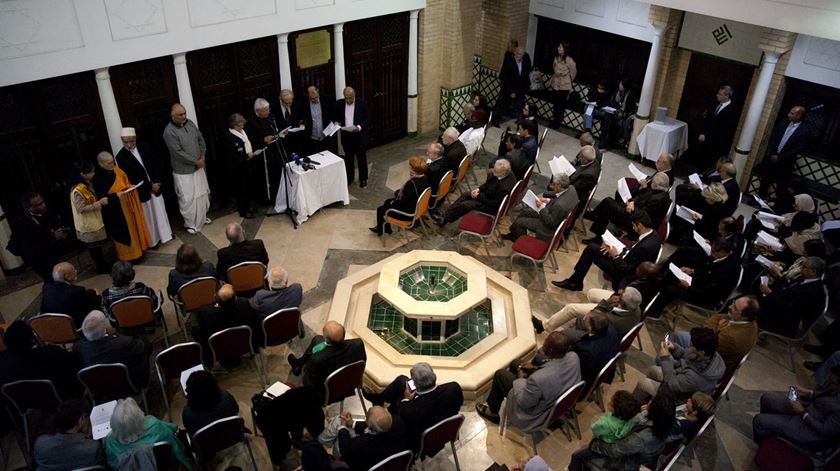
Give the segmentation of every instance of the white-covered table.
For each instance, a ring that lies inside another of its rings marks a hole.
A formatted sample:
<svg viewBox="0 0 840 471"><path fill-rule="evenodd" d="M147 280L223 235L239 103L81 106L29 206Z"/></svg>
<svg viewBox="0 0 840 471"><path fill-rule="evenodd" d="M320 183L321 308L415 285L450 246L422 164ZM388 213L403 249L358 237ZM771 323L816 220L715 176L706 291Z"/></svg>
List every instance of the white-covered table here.
<svg viewBox="0 0 840 471"><path fill-rule="evenodd" d="M650 122L643 129L637 138L637 142L642 158L645 159L656 161L661 153L670 152L676 156L688 148L688 140L687 123L674 119L669 118L667 122Z"/></svg>
<svg viewBox="0 0 840 471"><path fill-rule="evenodd" d="M297 213L296 219L299 224L304 222L320 208L340 201L345 205L349 204L349 194L345 167L343 159L328 151L324 151L308 156L314 161L320 162L316 169L306 171L300 166L291 163L286 166L290 187L288 192L292 207ZM284 176L280 181L275 203L275 212L282 213L287 209L286 194L286 180Z"/></svg>

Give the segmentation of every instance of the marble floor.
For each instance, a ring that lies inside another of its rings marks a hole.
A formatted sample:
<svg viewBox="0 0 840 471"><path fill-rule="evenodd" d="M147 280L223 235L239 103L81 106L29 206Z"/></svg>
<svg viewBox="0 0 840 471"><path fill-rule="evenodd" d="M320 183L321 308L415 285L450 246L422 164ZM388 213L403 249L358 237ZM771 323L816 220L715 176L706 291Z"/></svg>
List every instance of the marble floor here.
<svg viewBox="0 0 840 471"><path fill-rule="evenodd" d="M335 284L344 276L393 254L414 249L455 250L456 223L427 236L410 232L408 243L396 235L387 237L385 245L366 229L374 223L375 208L405 181L408 174L407 157L424 154L427 144L437 136L429 134L384 145L369 152L370 176L368 188L350 185L351 203L347 206L328 206L295 230L286 216L256 218L243 221L230 208L210 214L214 221L199 234L190 235L173 223L177 238L150 252L136 268L137 279L162 292L177 249L185 241L197 246L204 259L216 262L215 249L225 246L224 227L228 222L241 221L249 237L262 238L268 250L271 265L282 264L290 274L290 281L301 283L305 292L303 306L307 337L288 346L274 347L265 353L270 379L297 382L284 358L291 351L299 355L326 320ZM753 469L752 458L756 448L751 439L751 417L756 413L761 392L786 389L791 383L811 387L811 375L799 365L794 373L788 370L784 348L774 341L757 347L736 380L727 400L722 402L712 428L695 442L694 450L676 469L729 470ZM559 271L554 272L550 266L537 269L527 263L510 264L511 242L499 246L491 242L489 258L478 242L462 245L460 253L472 256L528 288L532 312L545 319L566 304L585 300L585 292L575 293L557 289L548 282L566 278L577 259L580 247L570 242L567 253L558 252ZM514 466L529 457L531 448L526 436L511 431L500 437L499 427L485 422L475 413L473 401L466 402L461 411L467 417L456 446L462 470L484 470L495 462ZM31 272L8 277L0 287L0 312L5 322L38 312L41 284ZM591 436L589 426L602 412L591 402L578 404L583 439L570 442L558 431L539 442L539 452L554 470L565 468L571 452L586 444ZM632 390L642 373L652 363L653 341L663 336L665 327L654 322L641 330L642 352L634 346L628 353L626 379L608 386L605 397L620 388ZM232 371L218 371L219 382L238 399L242 415L248 418L251 396L260 389L253 363L247 362ZM628 158L613 152L605 152L603 181L596 194L597 199L613 195L616 179L628 175ZM551 130L540 158L544 163L554 155L575 156L579 145L575 137ZM103 289L110 285L109 277L93 273L91 260L83 255L76 258L82 286ZM23 466L22 457L10 434L2 442L9 470ZM157 380L153 378L148 393L152 413L162 418L166 416ZM164 309L172 343L184 340L178 329L172 302L165 302ZM252 439L260 469L272 469L262 438ZM173 421L178 423L185 400L182 393L169 389ZM450 451L433 458L428 469L455 469ZM602 287L605 282L596 268L585 279L585 288ZM486 147L492 154L497 146L501 129L489 128ZM541 188L547 183L549 169L547 163L531 183ZM698 314L690 314L679 319L681 329L703 320ZM291 452L280 469L292 469L299 464L299 456ZM348 399L346 405L355 415L362 416L359 400ZM649 174L653 166L636 164ZM488 162L490 154L482 154L481 163ZM338 413L335 405L328 415ZM394 371L394 376L408 372ZM156 350L163 349L159 341Z"/></svg>

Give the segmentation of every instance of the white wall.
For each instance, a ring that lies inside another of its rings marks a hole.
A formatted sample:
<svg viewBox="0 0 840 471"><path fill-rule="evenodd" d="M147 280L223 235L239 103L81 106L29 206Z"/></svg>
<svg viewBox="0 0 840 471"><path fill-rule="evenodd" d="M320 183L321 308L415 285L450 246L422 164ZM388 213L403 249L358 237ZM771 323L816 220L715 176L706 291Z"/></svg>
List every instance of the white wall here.
<svg viewBox="0 0 840 471"><path fill-rule="evenodd" d="M803 35L799 35L796 42L787 67L784 75L840 89L840 42Z"/></svg>
<svg viewBox="0 0 840 471"><path fill-rule="evenodd" d="M624 36L652 43L653 29L648 23L649 3L632 0L530 0L529 13L557 20Z"/></svg>
<svg viewBox="0 0 840 471"><path fill-rule="evenodd" d="M0 86L30 81L225 44L404 11L424 8L427 0L5 0L0 2Z"/></svg>

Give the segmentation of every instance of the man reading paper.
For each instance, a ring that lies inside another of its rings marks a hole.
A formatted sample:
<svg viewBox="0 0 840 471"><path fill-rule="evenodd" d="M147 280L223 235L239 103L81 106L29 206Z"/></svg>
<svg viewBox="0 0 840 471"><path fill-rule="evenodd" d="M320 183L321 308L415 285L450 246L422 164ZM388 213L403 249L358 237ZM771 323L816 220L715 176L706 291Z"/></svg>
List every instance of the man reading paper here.
<svg viewBox="0 0 840 471"><path fill-rule="evenodd" d="M528 231L534 232L539 239L549 242L557 229L563 221L579 202L578 195L568 176L564 174L554 175L549 185L549 190L556 193L555 198L545 198L537 197L535 201L538 211L528 207L524 208L511 226L509 234L503 235L501 239L515 241Z"/></svg>

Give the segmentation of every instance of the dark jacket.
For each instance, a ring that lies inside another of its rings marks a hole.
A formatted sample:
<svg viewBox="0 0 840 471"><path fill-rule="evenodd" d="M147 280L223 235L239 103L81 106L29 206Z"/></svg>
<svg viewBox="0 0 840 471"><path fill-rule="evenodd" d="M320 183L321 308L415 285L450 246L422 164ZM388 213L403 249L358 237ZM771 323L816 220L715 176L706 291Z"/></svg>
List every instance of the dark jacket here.
<svg viewBox="0 0 840 471"><path fill-rule="evenodd" d="M200 410L196 410L188 405L183 409L182 416L182 421L187 432L190 436L194 436L197 431L215 421L225 418L238 415L239 411L239 407L237 402L229 392L221 390L217 401L208 408Z"/></svg>
<svg viewBox="0 0 840 471"><path fill-rule="evenodd" d="M388 208L410 213L414 213L418 201L423 191L431 185L426 175L422 175L408 180L398 192L396 192L395 196Z"/></svg>
<svg viewBox="0 0 840 471"><path fill-rule="evenodd" d="M576 189L581 200L585 201L589 196L589 194L596 184L600 173L600 165L594 161L592 163L584 167L575 164L576 171L570 176L570 182Z"/></svg>
<svg viewBox="0 0 840 471"><path fill-rule="evenodd" d="M419 450L421 435L426 429L437 423L458 413L464 401L462 390L459 384L455 382L451 382L438 385L431 391L416 395L414 399L407 401L401 401L396 404L396 412L405 421L407 446L413 450Z"/></svg>
<svg viewBox="0 0 840 471"><path fill-rule="evenodd" d="M366 360L366 355L364 343L359 339L347 339L334 345L328 345L322 350L311 355L311 357L304 367L302 381L304 386L311 386L320 393L322 397L326 394L324 387L327 377L336 370L351 363L361 360Z"/></svg>
<svg viewBox="0 0 840 471"><path fill-rule="evenodd" d="M822 284L818 279L809 281L798 279L782 287L771 285L772 292L768 295L760 298L761 310L758 320L759 327L764 330L768 330L772 332L791 337L795 337L801 324L805 326L810 325L821 312L825 297Z"/></svg>
<svg viewBox="0 0 840 471"><path fill-rule="evenodd" d="M510 95L512 92L516 94L517 99L524 99L524 96L530 87L530 82L529 75L531 71L531 60L529 55L525 53L521 62L521 72L513 55L505 55L499 78L501 87L500 95Z"/></svg>
<svg viewBox="0 0 840 471"><path fill-rule="evenodd" d="M590 388L600 371L618 352L620 340L614 327L610 325L604 330L591 335L585 335L575 344L572 350L578 355L580 361L581 373L582 378ZM609 377L604 380L610 383L613 378Z"/></svg>
<svg viewBox="0 0 840 471"><path fill-rule="evenodd" d="M143 142L137 142L137 149L143 162L142 166L130 151L124 147L117 153L116 158L117 164L126 174L132 185L142 181L144 184L137 188L137 193L141 202L145 202L151 200L151 183L160 183L161 179L159 171L159 166L152 147Z"/></svg>
<svg viewBox="0 0 840 471"><path fill-rule="evenodd" d="M453 171L455 177L457 177L460 163L467 153L464 143L457 139L453 143L448 146L445 146L444 157L449 165L449 169Z"/></svg>
<svg viewBox="0 0 840 471"><path fill-rule="evenodd" d="M224 139L224 150L227 161L237 173L243 173L247 174L247 169L246 165L248 158L245 148L245 143L241 138L228 131L223 133Z"/></svg>
<svg viewBox="0 0 840 471"><path fill-rule="evenodd" d="M361 127L361 131L357 132L353 132L341 131L341 137L345 140L354 140L359 141L363 144L366 143L370 124L368 108L365 101L357 96L354 102L354 111L353 124ZM346 126L345 119L345 113L346 99L337 100L333 112L333 120L342 126Z"/></svg>
<svg viewBox="0 0 840 471"><path fill-rule="evenodd" d="M44 283L42 294L41 312L48 313L58 313L70 315L74 320L77 328L81 327L82 322L87 314L92 310L98 310L101 306L101 298L92 290L84 288L84 287L63 282L50 281Z"/></svg>
<svg viewBox="0 0 840 471"><path fill-rule="evenodd" d="M176 295L181 286L198 277L209 276L216 277L216 269L212 263L205 261L196 273L186 274L177 271L173 269L169 272L168 279L167 292L171 295Z"/></svg>
<svg viewBox="0 0 840 471"><path fill-rule="evenodd" d="M432 195L437 194L440 182L444 175L450 170L449 165L445 158L442 157L429 163L425 175L428 180L428 183L432 190ZM455 176L453 171L453 178Z"/></svg>
<svg viewBox="0 0 840 471"><path fill-rule="evenodd" d="M638 192L632 199L636 211L643 210L647 212L650 217L652 228L656 229L661 223L666 216L671 202L669 191L653 190L650 186Z"/></svg>
<svg viewBox="0 0 840 471"><path fill-rule="evenodd" d="M76 375L80 368L77 356L57 346L48 345L41 347L37 347L22 353L17 353L7 350L0 352L0 387L11 382L27 379L47 379L52 381L56 388L57 392L62 399L75 398L80 398L82 394L82 387L78 380Z"/></svg>
<svg viewBox="0 0 840 471"><path fill-rule="evenodd" d="M642 412L631 420L636 424L628 434L614 443L607 443L595 438L589 443L589 450L595 454L587 463L588 469L599 471L603 470L620 471L637 471L642 464L652 469L656 469L657 461L665 445L665 440L656 436L653 432L652 423L647 417L646 412Z"/></svg>
<svg viewBox="0 0 840 471"><path fill-rule="evenodd" d="M634 273L636 268L640 264L645 261L655 262L658 255L661 244L655 231L652 232L628 248L624 255L612 260L615 267L625 274L623 276L628 276Z"/></svg>
<svg viewBox="0 0 840 471"><path fill-rule="evenodd" d="M569 214L579 203L579 198L574 186L570 186L568 189L551 200L537 215L538 219L540 220L541 226L535 230L536 236L546 242L550 242L556 230Z"/></svg>
<svg viewBox="0 0 840 471"><path fill-rule="evenodd" d="M242 325L250 327L252 332L252 345L256 352L263 341L261 326L255 312L251 309L246 298L236 298L228 303L203 306L195 313L198 326L197 336L194 332L193 336L202 346L204 365L213 366L213 355L209 345L209 338L214 334L225 329Z"/></svg>
<svg viewBox="0 0 840 471"><path fill-rule="evenodd" d="M33 458L36 464L36 469L40 471L61 471L69 469L81 469L88 466L106 466L106 460L104 451L100 442L86 437L84 433L67 434L58 432L54 434L41 435L35 442L33 452Z"/></svg>
<svg viewBox="0 0 840 471"><path fill-rule="evenodd" d="M227 280L227 270L237 264L242 262L251 261L257 261L267 265L269 261L268 254L262 241L258 239L247 240L219 249L217 254L218 258L216 269L218 278Z"/></svg>
<svg viewBox="0 0 840 471"><path fill-rule="evenodd" d="M735 178L732 178L722 183L727 193L728 197L726 203L727 210L725 215L728 216L733 214L737 209L741 196L741 191Z"/></svg>
<svg viewBox="0 0 840 471"><path fill-rule="evenodd" d="M269 315L281 309L296 307L300 306L302 299L302 286L298 283L294 283L284 288L278 289L260 289L250 298L249 303L251 308L255 310L257 314L264 316Z"/></svg>
<svg viewBox="0 0 840 471"><path fill-rule="evenodd" d="M740 261L737 255L733 253L723 259L715 262L710 259L703 266L696 269L692 279L692 283L688 288L689 297L694 300L704 300L703 305L714 306L727 298L737 282L740 266Z"/></svg>
<svg viewBox="0 0 840 471"><path fill-rule="evenodd" d="M804 121L800 121L799 125L786 142L784 147L780 150L778 148L784 134L790 122L785 119L776 126L769 140L765 158L769 159L770 155L777 155L778 159L775 165L780 168L793 170L798 155L804 151L808 143L809 138Z"/></svg>
<svg viewBox="0 0 840 471"><path fill-rule="evenodd" d="M350 431L346 428L341 428L338 433L338 442L342 460L348 464L351 471L367 471L379 462L392 455L408 449L406 445L404 424L400 416L393 416L391 428L386 432L381 434L367 433L365 422L357 422L354 428L357 436L351 438Z"/></svg>
<svg viewBox="0 0 840 471"><path fill-rule="evenodd" d="M739 117L740 110L736 110L735 102L731 102L716 115L715 114L718 104L716 104L706 112L706 117L703 122L700 133L705 135L705 144L709 154L708 157L717 160L720 156L729 154L729 150L732 144Z"/></svg>
<svg viewBox="0 0 840 471"><path fill-rule="evenodd" d="M332 106L336 101L331 97L327 97L322 95L319 99L318 105L321 111L321 120L322 130L326 128L330 123L334 115ZM306 127L305 133L307 137L311 137L311 133L313 128L313 119L310 102L308 99L300 104L300 115Z"/></svg>
<svg viewBox="0 0 840 471"><path fill-rule="evenodd" d="M96 341L89 341L83 338L74 343L72 351L79 356L82 367L86 367L98 364L109 363L121 363L126 366L133 384L137 388L143 389L148 386L150 369L149 364L149 355L152 349L141 339L117 333L112 335L108 335Z"/></svg>
<svg viewBox="0 0 840 471"><path fill-rule="evenodd" d="M505 196L509 195L516 183L516 179L512 172L505 177L500 179L491 174L483 184L479 186L479 193L477 199L481 204L481 211L491 214L495 214Z"/></svg>

